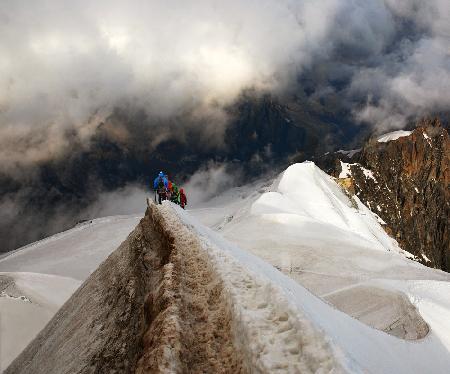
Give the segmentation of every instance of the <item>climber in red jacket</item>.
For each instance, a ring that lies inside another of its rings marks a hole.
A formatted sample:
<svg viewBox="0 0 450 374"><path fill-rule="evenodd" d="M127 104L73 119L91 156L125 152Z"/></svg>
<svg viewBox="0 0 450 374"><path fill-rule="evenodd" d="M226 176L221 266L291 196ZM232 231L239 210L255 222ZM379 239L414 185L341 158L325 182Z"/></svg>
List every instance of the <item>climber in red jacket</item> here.
<svg viewBox="0 0 450 374"><path fill-rule="evenodd" d="M180 199L180 205L184 210L187 203L187 198L184 192L184 190L182 187L179 191Z"/></svg>

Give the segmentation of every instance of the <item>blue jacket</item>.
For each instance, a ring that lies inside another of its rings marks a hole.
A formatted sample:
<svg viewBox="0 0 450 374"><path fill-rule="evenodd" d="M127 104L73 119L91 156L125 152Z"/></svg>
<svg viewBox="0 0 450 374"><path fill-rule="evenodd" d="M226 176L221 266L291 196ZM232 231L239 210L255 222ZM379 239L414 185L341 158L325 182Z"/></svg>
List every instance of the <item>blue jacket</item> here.
<svg viewBox="0 0 450 374"><path fill-rule="evenodd" d="M167 190L168 186L168 181L166 177L158 175L159 176L155 178L154 183L154 189L157 190L161 178L163 180L164 186Z"/></svg>

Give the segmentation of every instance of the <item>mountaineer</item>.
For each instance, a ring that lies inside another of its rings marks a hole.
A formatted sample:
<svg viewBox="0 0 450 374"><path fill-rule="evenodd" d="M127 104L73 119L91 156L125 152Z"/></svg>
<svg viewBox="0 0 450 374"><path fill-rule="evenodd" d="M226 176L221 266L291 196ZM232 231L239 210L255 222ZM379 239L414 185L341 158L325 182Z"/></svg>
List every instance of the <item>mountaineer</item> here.
<svg viewBox="0 0 450 374"><path fill-rule="evenodd" d="M171 202L175 203L179 205L180 203L180 195L179 190L176 184L172 182L172 187Z"/></svg>
<svg viewBox="0 0 450 374"><path fill-rule="evenodd" d="M166 180L167 178L168 185L166 193L166 198L167 200L171 200L171 197L173 189L171 180L169 178L168 174L165 174Z"/></svg>
<svg viewBox="0 0 450 374"><path fill-rule="evenodd" d="M187 198L183 188L182 187L179 191L180 197L180 204L181 208L185 209L185 207L187 204Z"/></svg>
<svg viewBox="0 0 450 374"><path fill-rule="evenodd" d="M156 201L156 192L158 195L158 201L160 205L164 199L165 201L167 198L168 185L168 181L164 173L161 171L155 179L153 185L153 187L155 191L155 203Z"/></svg>

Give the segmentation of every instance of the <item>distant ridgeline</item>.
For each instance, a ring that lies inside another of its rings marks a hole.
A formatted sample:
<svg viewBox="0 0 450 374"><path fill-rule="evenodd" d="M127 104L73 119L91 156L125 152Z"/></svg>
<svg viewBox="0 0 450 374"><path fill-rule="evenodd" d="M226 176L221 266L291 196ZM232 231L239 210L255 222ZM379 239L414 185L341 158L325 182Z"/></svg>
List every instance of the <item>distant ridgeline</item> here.
<svg viewBox="0 0 450 374"><path fill-rule="evenodd" d="M422 120L412 132L398 132L369 140L360 151L350 153L341 151L333 154L334 160L333 175L341 179L341 183L350 193L355 194L374 212L385 222L385 228L399 243L403 249L415 255L417 260L426 265L450 272L450 246L449 237L450 197L450 142L448 133L439 120Z"/></svg>

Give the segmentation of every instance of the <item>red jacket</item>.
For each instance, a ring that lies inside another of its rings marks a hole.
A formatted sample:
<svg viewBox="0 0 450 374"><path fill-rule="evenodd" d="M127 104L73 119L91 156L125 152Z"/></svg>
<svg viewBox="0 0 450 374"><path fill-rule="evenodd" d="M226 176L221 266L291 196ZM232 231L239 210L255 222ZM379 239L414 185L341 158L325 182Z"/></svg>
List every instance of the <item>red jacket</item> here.
<svg viewBox="0 0 450 374"><path fill-rule="evenodd" d="M183 209L186 204L187 206L187 198L185 194L183 189L180 189L180 204Z"/></svg>

